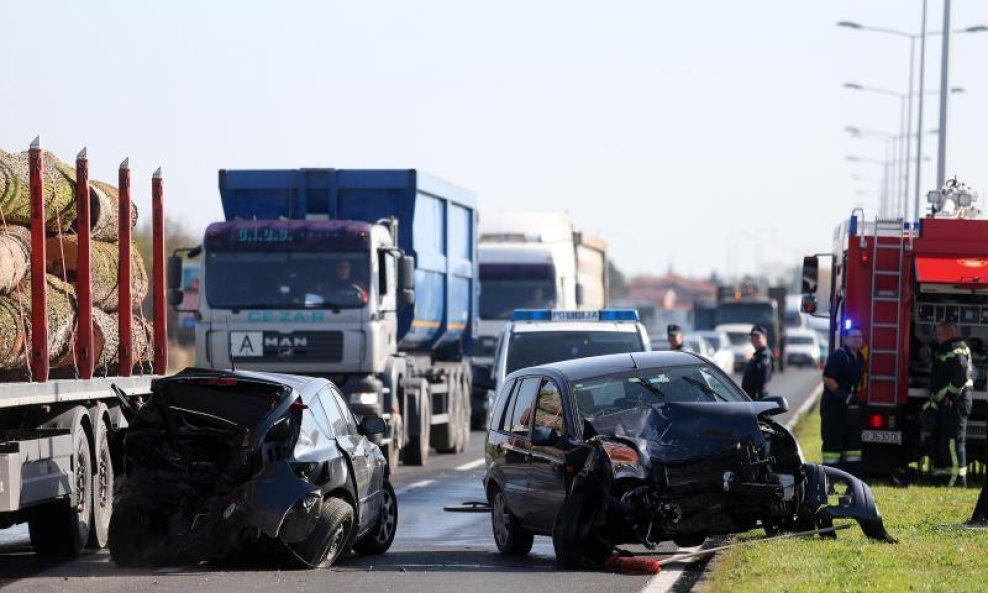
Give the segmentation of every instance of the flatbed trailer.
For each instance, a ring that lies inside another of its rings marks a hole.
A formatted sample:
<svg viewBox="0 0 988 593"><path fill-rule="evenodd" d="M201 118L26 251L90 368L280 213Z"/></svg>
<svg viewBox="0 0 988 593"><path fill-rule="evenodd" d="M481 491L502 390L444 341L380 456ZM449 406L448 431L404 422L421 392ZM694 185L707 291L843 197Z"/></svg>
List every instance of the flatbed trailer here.
<svg viewBox="0 0 988 593"><path fill-rule="evenodd" d="M134 400L150 395L151 381L167 369L167 323L165 315L163 180L159 168L152 180L153 263L150 287L154 305L153 317L152 362L135 361L131 315L120 315L117 376L96 376L94 355L93 300L91 274L90 191L87 154L84 148L76 160L76 193L78 254L75 290L77 317L73 339L74 359L73 378L54 378L49 365L46 266L46 239L44 154L36 138L29 151L31 218L31 297L23 305L30 305L30 340L24 345L28 381L0 381L0 529L27 522L34 551L49 556L74 556L87 546L97 548L106 546L112 509L114 476L121 471L122 429L127 427L127 416ZM119 224L118 302L131 304L131 202L129 161L124 160L119 171ZM8 232L6 219L0 233Z"/></svg>

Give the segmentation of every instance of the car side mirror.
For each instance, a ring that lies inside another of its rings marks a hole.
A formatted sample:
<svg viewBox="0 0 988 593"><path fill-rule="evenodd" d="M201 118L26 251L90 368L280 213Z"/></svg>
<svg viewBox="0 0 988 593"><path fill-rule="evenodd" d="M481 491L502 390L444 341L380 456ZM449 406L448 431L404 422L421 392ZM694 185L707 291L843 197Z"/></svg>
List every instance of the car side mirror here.
<svg viewBox="0 0 988 593"><path fill-rule="evenodd" d="M554 446L559 442L560 436L558 432L554 428L546 426L536 426L533 431L532 442L533 446L543 446L550 447Z"/></svg>
<svg viewBox="0 0 988 593"><path fill-rule="evenodd" d="M383 419L377 416L364 416L361 421L358 428L360 434L366 436L386 433L387 425Z"/></svg>
<svg viewBox="0 0 988 593"><path fill-rule="evenodd" d="M780 395L776 396L765 396L758 401L775 403L777 407L767 412L770 415L778 415L789 411L790 409L787 399L783 396Z"/></svg>

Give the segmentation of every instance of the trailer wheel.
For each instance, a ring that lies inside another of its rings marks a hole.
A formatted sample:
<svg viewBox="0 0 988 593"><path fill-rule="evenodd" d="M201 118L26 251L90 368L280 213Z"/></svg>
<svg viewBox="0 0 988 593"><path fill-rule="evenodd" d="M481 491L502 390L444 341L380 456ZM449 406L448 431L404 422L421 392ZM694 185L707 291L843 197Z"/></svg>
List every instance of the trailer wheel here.
<svg viewBox="0 0 988 593"><path fill-rule="evenodd" d="M109 441L109 432L106 424L101 417L96 423L95 434L95 454L92 481L92 495L93 499L91 525L88 544L91 548L101 549L106 547L109 537L109 529L113 506L114 478L114 472Z"/></svg>
<svg viewBox="0 0 988 593"><path fill-rule="evenodd" d="M419 390L420 403L419 428L418 435L410 436L407 444L403 449L403 458L405 465L414 466L423 466L428 458L430 450L431 420L432 413L431 396L427 383L423 381Z"/></svg>
<svg viewBox="0 0 988 593"><path fill-rule="evenodd" d="M93 499L92 495L93 467L90 438L81 421L77 420L73 425L72 431L73 443L73 486L74 494L67 500L61 500L41 506L33 511L28 520L30 539L36 553L43 556L57 556L70 557L78 555L89 539Z"/></svg>
<svg viewBox="0 0 988 593"><path fill-rule="evenodd" d="M472 387L469 372L464 372L462 379L462 413L460 418L461 434L462 438L458 448L458 452L463 452L468 448L471 436L472 404Z"/></svg>
<svg viewBox="0 0 988 593"><path fill-rule="evenodd" d="M463 407L462 402L461 386L457 376L452 376L449 381L447 397L448 399L447 422L436 426L436 430L432 434L432 444L439 453L458 453L461 449L462 435L461 420Z"/></svg>

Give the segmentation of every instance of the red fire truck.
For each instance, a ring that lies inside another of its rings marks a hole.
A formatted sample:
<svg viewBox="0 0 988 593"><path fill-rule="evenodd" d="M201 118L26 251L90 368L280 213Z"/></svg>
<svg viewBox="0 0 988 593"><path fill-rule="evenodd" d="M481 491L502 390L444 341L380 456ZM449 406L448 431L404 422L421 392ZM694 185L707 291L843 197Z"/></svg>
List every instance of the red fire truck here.
<svg viewBox="0 0 988 593"><path fill-rule="evenodd" d="M976 220L970 199L958 201L953 190L931 193L934 214L915 224L893 219L865 222L863 212L858 208L835 232L829 298L831 352L840 345L839 330L854 323L864 330L866 363L865 391L859 397L862 404L863 432L863 466L869 473L888 473L918 459L923 454L919 446L919 410L928 396L937 323L947 320L956 323L971 348L975 373L974 404L968 425L968 459L982 459L985 450L988 409L988 347L988 220ZM816 312L820 255L804 258L803 311ZM958 203L949 216L941 213L945 197Z"/></svg>

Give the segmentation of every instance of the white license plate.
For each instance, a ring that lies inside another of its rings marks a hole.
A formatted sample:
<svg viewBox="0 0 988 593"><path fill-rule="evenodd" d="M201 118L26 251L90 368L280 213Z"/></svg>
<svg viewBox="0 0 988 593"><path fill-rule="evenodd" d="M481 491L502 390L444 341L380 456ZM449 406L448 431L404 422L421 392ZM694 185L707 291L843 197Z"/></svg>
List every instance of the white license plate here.
<svg viewBox="0 0 988 593"><path fill-rule="evenodd" d="M902 435L901 431L873 430L862 430L862 442L872 443L889 444L902 445Z"/></svg>
<svg viewBox="0 0 988 593"><path fill-rule="evenodd" d="M263 332L255 331L246 332L244 331L234 331L229 333L230 339L230 355L235 358L252 357L260 357L264 355Z"/></svg>

